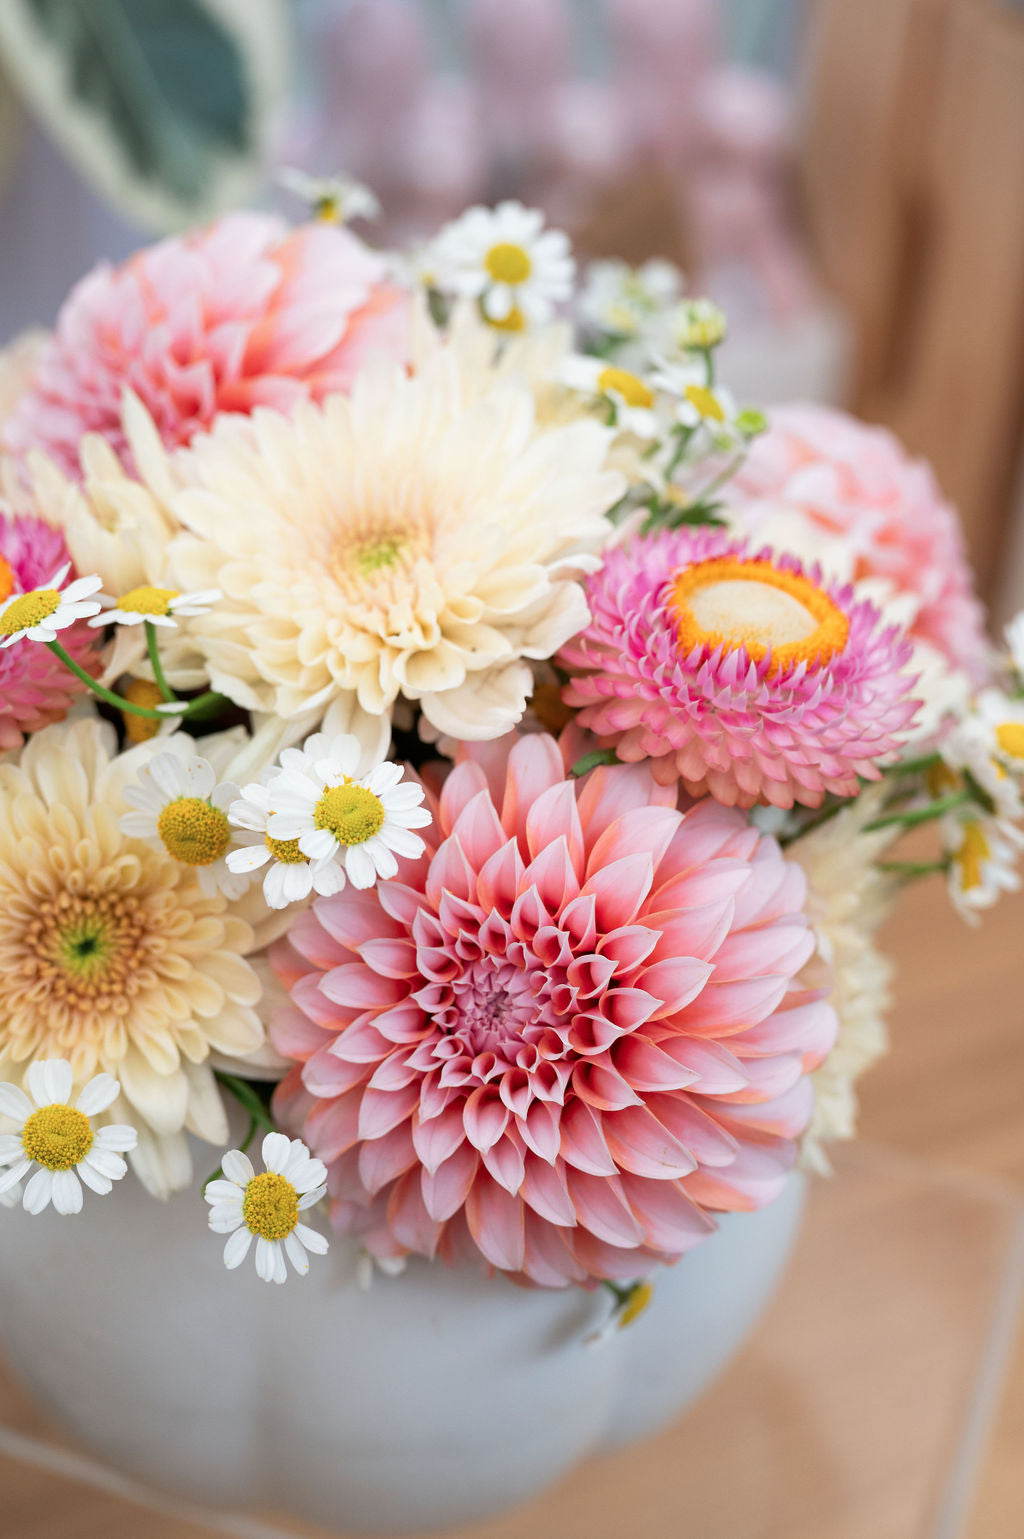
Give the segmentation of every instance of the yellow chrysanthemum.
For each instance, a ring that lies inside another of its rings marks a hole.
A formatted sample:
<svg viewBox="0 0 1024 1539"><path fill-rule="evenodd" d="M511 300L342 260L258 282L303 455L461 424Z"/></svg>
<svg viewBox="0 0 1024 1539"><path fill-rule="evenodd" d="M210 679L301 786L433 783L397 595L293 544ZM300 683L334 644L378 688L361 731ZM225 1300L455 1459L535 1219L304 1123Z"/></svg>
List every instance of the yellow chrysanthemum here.
<svg viewBox="0 0 1024 1539"><path fill-rule="evenodd" d="M411 378L392 368L364 370L349 397L332 397L321 407L303 405L289 418L261 411L243 423L226 419L193 445L188 457L189 486L173 497L173 511L188 531L169 547L170 570L181 588L219 587L225 596L215 612L193 621L190 639L205 655L213 685L244 706L285 718L356 705L365 722L349 728L361 736L390 712L399 694L419 702L436 729L464 738L499 737L521 716L532 681L527 659L550 657L587 619L580 575L594 568L610 530L604 515L624 489L619 476L603 469L609 434L593 420L540 431L530 389L512 377L481 393L466 388L455 358L438 351Z"/></svg>
<svg viewBox="0 0 1024 1539"><path fill-rule="evenodd" d="M34 736L16 763L0 765L0 1080L20 1081L33 1059L67 1058L77 1085L99 1072L112 1073L122 1084L118 1118L140 1127L139 1172L157 1189L184 1183L189 1175L183 1128L215 1141L226 1139L227 1127L209 1061L213 1052L237 1058L261 1049L265 1033L255 1007L261 996L260 981L245 956L255 945L254 932L219 893L205 894L194 868L121 831L120 821L127 808L122 791L160 744L144 744L117 758L113 731L93 719L48 728Z"/></svg>

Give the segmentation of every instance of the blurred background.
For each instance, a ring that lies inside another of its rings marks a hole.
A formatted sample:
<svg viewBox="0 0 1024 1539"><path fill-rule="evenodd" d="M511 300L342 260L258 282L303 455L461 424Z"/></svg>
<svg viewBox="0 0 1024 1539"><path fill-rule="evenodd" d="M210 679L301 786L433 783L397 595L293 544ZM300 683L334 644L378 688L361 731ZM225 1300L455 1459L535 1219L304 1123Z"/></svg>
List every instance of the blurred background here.
<svg viewBox="0 0 1024 1539"><path fill-rule="evenodd" d="M997 626L1024 604L1024 6L1005 0L0 0L0 338L50 322L69 287L97 259L118 260L144 241L246 200L303 213L274 180L281 167L354 175L377 191L384 210L372 238L414 240L473 202L512 196L539 205L570 234L580 256L669 257L728 310L733 327L722 372L745 401L803 398L834 402L894 428L913 450L928 457L962 516L980 588ZM892 1056L865 1084L863 1132L888 1146L1024 1190L1024 1007L1021 1003L1022 903L1007 900L971 938L934 882L912 895L887 936L899 964ZM1024 1355L1014 1369L972 1509L970 1539L1009 1539L1024 1532ZM896 1503L871 1534L911 1539ZM50 1535L43 1513L17 1539Z"/></svg>

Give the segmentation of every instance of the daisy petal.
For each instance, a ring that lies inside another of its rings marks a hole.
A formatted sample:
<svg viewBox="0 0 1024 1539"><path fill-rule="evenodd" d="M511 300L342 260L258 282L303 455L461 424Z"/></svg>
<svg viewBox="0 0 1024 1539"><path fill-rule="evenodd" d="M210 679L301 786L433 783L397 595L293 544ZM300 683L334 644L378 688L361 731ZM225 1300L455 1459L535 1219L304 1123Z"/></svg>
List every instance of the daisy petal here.
<svg viewBox="0 0 1024 1539"><path fill-rule="evenodd" d="M101 1073L88 1082L79 1095L76 1102L76 1108L89 1118L95 1116L109 1108L117 1098L120 1088L118 1081L111 1074Z"/></svg>
<svg viewBox="0 0 1024 1539"><path fill-rule="evenodd" d="M249 1252L254 1236L247 1228L239 1228L228 1239L224 1249L223 1257L225 1267L230 1270L237 1268L245 1259Z"/></svg>

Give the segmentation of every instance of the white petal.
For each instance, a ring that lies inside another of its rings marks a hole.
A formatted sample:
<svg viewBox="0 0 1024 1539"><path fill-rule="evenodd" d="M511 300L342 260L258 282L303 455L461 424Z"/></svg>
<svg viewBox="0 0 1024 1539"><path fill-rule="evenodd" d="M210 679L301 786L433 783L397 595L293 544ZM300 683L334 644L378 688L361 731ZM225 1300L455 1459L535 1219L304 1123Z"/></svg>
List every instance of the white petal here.
<svg viewBox="0 0 1024 1539"><path fill-rule="evenodd" d="M338 862L329 859L311 869L312 886L317 893L322 896L332 896L343 890L347 882L347 878L344 870Z"/></svg>
<svg viewBox="0 0 1024 1539"><path fill-rule="evenodd" d="M244 1260L248 1254L254 1237L248 1229L240 1228L229 1238L225 1246L223 1258L225 1267L230 1270L238 1267Z"/></svg>
<svg viewBox="0 0 1024 1539"><path fill-rule="evenodd" d="M18 1134L0 1134L0 1165L8 1165L24 1157L22 1137Z"/></svg>
<svg viewBox="0 0 1024 1539"><path fill-rule="evenodd" d="M299 1222L295 1228L294 1232L307 1250L314 1254L321 1255L326 1254L329 1248L329 1242L327 1238L318 1232Z"/></svg>
<svg viewBox="0 0 1024 1539"><path fill-rule="evenodd" d="M41 1213L50 1203L52 1191L52 1176L50 1171L44 1168L38 1168L26 1186L23 1202L25 1210L33 1214Z"/></svg>
<svg viewBox="0 0 1024 1539"><path fill-rule="evenodd" d="M287 1256L296 1272L304 1277L309 1271L309 1262L301 1242L293 1232L284 1238L284 1246Z"/></svg>
<svg viewBox="0 0 1024 1539"><path fill-rule="evenodd" d="M229 870L234 873L247 873L258 869L265 865L271 858L271 853L265 845L256 844L233 849L228 852L225 858Z"/></svg>
<svg viewBox="0 0 1024 1539"><path fill-rule="evenodd" d="M31 1169L32 1161L28 1159L22 1159L10 1169L0 1174L0 1195L14 1188L22 1178Z"/></svg>
<svg viewBox="0 0 1024 1539"><path fill-rule="evenodd" d="M288 1162L291 1150L291 1143L287 1136L281 1133L271 1132L266 1135L262 1144L262 1156L267 1170L278 1174L282 1174Z"/></svg>
<svg viewBox="0 0 1024 1539"><path fill-rule="evenodd" d="M99 1114L108 1109L117 1098L120 1088L118 1081L111 1074L101 1073L88 1082L79 1095L76 1102L77 1109L90 1118Z"/></svg>
<svg viewBox="0 0 1024 1539"><path fill-rule="evenodd" d="M0 1114L10 1118L22 1126L34 1110L32 1103L22 1089L12 1084L4 1082L0 1084Z"/></svg>
<svg viewBox="0 0 1024 1539"><path fill-rule="evenodd" d="M274 1280L276 1269L276 1242L271 1242L263 1237L257 1237L255 1263L258 1276L263 1280L269 1282Z"/></svg>
<svg viewBox="0 0 1024 1539"><path fill-rule="evenodd" d="M312 859L321 859L328 858L338 850L339 846L333 834L327 829L306 829L298 833L299 848L301 853Z"/></svg>
<svg viewBox="0 0 1024 1539"><path fill-rule="evenodd" d="M120 1153L136 1149L138 1142L138 1132L134 1127L122 1124L112 1124L96 1130L94 1147Z"/></svg>
<svg viewBox="0 0 1024 1539"><path fill-rule="evenodd" d="M87 1186L100 1195L107 1195L113 1190L113 1184L106 1176L91 1166L87 1157L76 1167L79 1177Z"/></svg>
<svg viewBox="0 0 1024 1539"><path fill-rule="evenodd" d="M369 889L376 884L378 872L373 859L362 846L350 846L345 853L345 865L348 878L357 889Z"/></svg>
<svg viewBox="0 0 1024 1539"><path fill-rule="evenodd" d="M123 1158L118 1154L100 1147L95 1146L85 1157L85 1161L107 1178L114 1181L122 1179L127 1171L127 1165Z"/></svg>
<svg viewBox="0 0 1024 1539"><path fill-rule="evenodd" d="M305 1191L301 1196L298 1203L299 1210L304 1211L316 1205L325 1196L327 1189L326 1185L322 1184Z"/></svg>
<svg viewBox="0 0 1024 1539"><path fill-rule="evenodd" d="M223 1179L218 1178L210 1181L205 1186L203 1195L205 1200L210 1203L228 1201L242 1203L243 1193L236 1183Z"/></svg>
<svg viewBox="0 0 1024 1539"><path fill-rule="evenodd" d="M280 890L288 903L303 901L308 896L313 886L313 874L309 864L281 863L282 879Z"/></svg>
<svg viewBox="0 0 1024 1539"><path fill-rule="evenodd" d="M394 790L402 780L404 772L401 766L389 761L385 761L373 769L365 780L366 787L379 798L383 800L385 793ZM422 787L417 787L420 793L417 800L422 800L423 792Z"/></svg>
<svg viewBox="0 0 1024 1539"><path fill-rule="evenodd" d="M169 800L174 800L185 794L187 782L183 765L176 755L164 752L154 757L147 766L149 775L164 796Z"/></svg>
<svg viewBox="0 0 1024 1539"><path fill-rule="evenodd" d="M52 1191L52 1199L55 1210L60 1214L69 1215L81 1212L83 1204L83 1195L81 1185L75 1170L53 1172Z"/></svg>
<svg viewBox="0 0 1024 1539"><path fill-rule="evenodd" d="M225 1176L243 1188L255 1178L255 1171L251 1162L243 1152L236 1150L229 1150L224 1155L221 1161L221 1167Z"/></svg>
<svg viewBox="0 0 1024 1539"><path fill-rule="evenodd" d="M31 1065L28 1072L29 1089L38 1107L54 1104L67 1104L73 1090L73 1076L70 1063L62 1059L36 1061Z"/></svg>
<svg viewBox="0 0 1024 1539"><path fill-rule="evenodd" d="M386 823L380 831L378 837L392 851L405 858L415 859L423 854L425 848L422 838L403 827Z"/></svg>

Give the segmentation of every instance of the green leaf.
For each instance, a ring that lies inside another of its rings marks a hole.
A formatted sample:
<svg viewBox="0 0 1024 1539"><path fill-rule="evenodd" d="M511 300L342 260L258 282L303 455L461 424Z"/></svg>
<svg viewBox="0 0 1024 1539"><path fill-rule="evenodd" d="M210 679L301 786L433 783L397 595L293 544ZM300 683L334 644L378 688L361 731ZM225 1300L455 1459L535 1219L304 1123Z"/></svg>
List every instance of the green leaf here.
<svg viewBox="0 0 1024 1539"><path fill-rule="evenodd" d="M574 777L582 777L593 769L600 766L617 764L619 761L614 749L594 750L583 756L571 767L570 774Z"/></svg>
<svg viewBox="0 0 1024 1539"><path fill-rule="evenodd" d="M18 89L80 171L129 216L155 228L171 228L208 217L250 195L263 175L269 111L285 89L289 49L285 0L0 0L0 52Z"/></svg>

